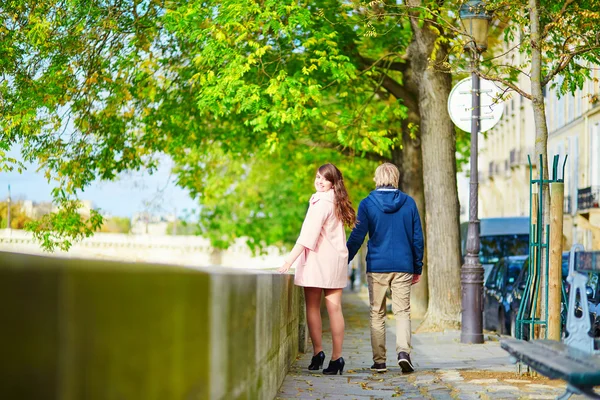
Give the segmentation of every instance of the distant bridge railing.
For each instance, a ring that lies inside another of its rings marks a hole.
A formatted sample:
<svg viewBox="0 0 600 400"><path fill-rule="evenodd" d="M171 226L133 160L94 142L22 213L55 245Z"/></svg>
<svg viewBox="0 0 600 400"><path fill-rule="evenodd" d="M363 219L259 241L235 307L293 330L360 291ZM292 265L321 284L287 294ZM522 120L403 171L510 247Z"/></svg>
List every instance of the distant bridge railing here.
<svg viewBox="0 0 600 400"><path fill-rule="evenodd" d="M137 235L110 233L96 233L91 237L75 243L68 252L57 251L51 254L45 253L31 233L21 230L14 230L2 229L0 233L0 251L16 252L29 254L46 255L74 258L100 259L131 262L146 262L193 266L200 266L217 265L236 268L242 265L246 268L260 269L279 267L283 262L283 255L274 247L266 249L265 254L253 255L242 237L226 250L213 249L209 240L198 236L144 235Z"/></svg>
<svg viewBox="0 0 600 400"><path fill-rule="evenodd" d="M0 252L0 319L2 323L0 338L4 350L0 370L0 399L53 399L126 400L273 398L300 348L306 345L302 292L293 283L292 276L268 272L221 268L212 269L33 256Z"/></svg>

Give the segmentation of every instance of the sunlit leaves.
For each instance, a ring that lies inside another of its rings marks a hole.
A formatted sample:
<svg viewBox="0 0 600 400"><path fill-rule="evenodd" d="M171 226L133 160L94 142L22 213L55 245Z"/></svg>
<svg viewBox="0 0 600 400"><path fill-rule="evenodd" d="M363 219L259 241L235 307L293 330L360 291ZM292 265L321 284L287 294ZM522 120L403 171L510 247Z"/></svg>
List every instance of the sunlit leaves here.
<svg viewBox="0 0 600 400"><path fill-rule="evenodd" d="M14 143L22 144L22 158L39 163L48 180L56 184L55 200L64 207L32 228L50 249L64 237L69 243L98 226L98 219L81 219L73 202L81 191L96 179L112 180L123 170L155 169L155 153L165 153L177 163L178 184L189 189L200 202L202 231L222 247L245 232L253 243L289 243L303 213L314 168L327 161L339 162L355 181L355 189L372 185L369 157L390 158L393 149L401 146L401 124L408 114L404 104L381 87L382 73L374 67L366 70L362 57L399 59L411 37L405 21L386 20L372 23L373 29L386 29L391 34L367 38L361 14L363 5L320 0L310 7L294 1L175 1L166 3L152 0L109 3L86 0L15 1L0 6L0 11L7 22L0 30L0 71L6 79L0 85L1 130L7 150ZM401 84L403 74L389 71L390 76ZM7 169L15 161L0 157Z"/></svg>

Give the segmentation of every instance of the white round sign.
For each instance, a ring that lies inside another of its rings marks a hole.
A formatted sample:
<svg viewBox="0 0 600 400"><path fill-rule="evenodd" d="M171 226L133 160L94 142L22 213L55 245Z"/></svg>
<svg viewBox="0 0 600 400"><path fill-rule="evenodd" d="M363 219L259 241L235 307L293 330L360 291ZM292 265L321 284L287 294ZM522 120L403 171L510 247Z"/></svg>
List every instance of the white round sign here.
<svg viewBox="0 0 600 400"><path fill-rule="evenodd" d="M471 78L465 78L455 85L451 91L448 101L448 111L451 118L455 125L467 132L471 131L472 96L471 91L472 89ZM504 108L504 103L496 100L501 92L501 89L497 87L495 83L491 81L480 79L480 89L481 93L480 98L480 132L486 132L497 124L501 118Z"/></svg>

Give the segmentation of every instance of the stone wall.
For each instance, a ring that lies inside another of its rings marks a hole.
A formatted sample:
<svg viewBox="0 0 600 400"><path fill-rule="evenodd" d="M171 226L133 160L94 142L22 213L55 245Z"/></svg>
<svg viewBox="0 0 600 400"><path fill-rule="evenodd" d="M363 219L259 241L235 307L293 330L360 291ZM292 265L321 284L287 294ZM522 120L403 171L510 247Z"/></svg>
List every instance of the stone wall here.
<svg viewBox="0 0 600 400"><path fill-rule="evenodd" d="M293 285L292 276L244 270L225 270L192 269L154 264L131 264L103 261L52 258L0 252L0 338L3 348L0 366L0 399L118 400L211 399L273 399L298 350L300 336L304 337L303 302L300 290Z"/></svg>

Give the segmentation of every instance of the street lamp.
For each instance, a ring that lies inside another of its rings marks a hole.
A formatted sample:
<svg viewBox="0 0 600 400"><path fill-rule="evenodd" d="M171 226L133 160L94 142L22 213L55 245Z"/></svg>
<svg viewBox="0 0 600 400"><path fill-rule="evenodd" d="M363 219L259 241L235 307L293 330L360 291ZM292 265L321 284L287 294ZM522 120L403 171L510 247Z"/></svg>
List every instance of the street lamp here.
<svg viewBox="0 0 600 400"><path fill-rule="evenodd" d="M461 343L483 343L483 285L484 271L479 261L480 243L479 233L478 206L478 146L477 141L480 128L480 80L476 72L480 54L487 49L487 37L489 24L491 17L485 8L485 2L480 0L471 0L463 3L460 8L459 15L464 28L470 39L465 48L471 51L472 73L472 106L471 129L470 178L469 205L469 219L465 261L461 271L462 297L461 337Z"/></svg>
<svg viewBox="0 0 600 400"><path fill-rule="evenodd" d="M459 15L465 32L469 37L469 41L465 47L471 50L474 50L478 53L484 52L487 48L487 43L489 23L492 17L486 9L485 1L479 0L471 0L463 2L459 10Z"/></svg>

